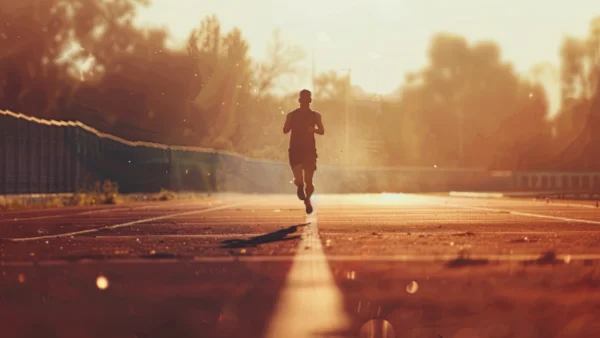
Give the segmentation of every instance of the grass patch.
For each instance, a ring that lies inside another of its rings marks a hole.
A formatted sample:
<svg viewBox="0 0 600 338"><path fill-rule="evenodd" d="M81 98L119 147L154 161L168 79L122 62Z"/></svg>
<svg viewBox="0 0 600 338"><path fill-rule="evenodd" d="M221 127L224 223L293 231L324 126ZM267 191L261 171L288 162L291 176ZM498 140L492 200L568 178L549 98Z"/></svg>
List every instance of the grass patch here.
<svg viewBox="0 0 600 338"><path fill-rule="evenodd" d="M177 199L177 195L176 193L165 189L161 189L161 190L158 194L154 195L152 199L150 200L159 201L168 201L172 200Z"/></svg>
<svg viewBox="0 0 600 338"><path fill-rule="evenodd" d="M206 192L175 192L165 189L161 189L160 192L148 194L141 193L127 194L123 195L119 193L119 188L118 184L109 180L107 180L102 183L98 182L91 186L73 194L53 195L39 195L35 197L29 196L0 196L0 211L7 211L27 209L54 208L59 208L73 206L87 206L119 204L125 202L131 203L140 202L151 202L181 200L193 200L210 198L211 194Z"/></svg>
<svg viewBox="0 0 600 338"><path fill-rule="evenodd" d="M103 184L96 182L93 187L79 192L73 195L69 204L75 206L103 205L104 204L117 204L122 202L119 193L119 187L117 183L106 179Z"/></svg>
<svg viewBox="0 0 600 338"><path fill-rule="evenodd" d="M12 198L1 196L0 197L0 210L12 210L19 209L27 207L27 205L25 201L21 199L17 198Z"/></svg>
<svg viewBox="0 0 600 338"><path fill-rule="evenodd" d="M39 197L23 196L0 196L0 210L5 211L39 208L61 208L67 206L89 206L96 205L117 204L122 202L119 192L118 184L109 180L105 180L104 183L96 182L91 188L83 189L76 193L71 195L48 195Z"/></svg>

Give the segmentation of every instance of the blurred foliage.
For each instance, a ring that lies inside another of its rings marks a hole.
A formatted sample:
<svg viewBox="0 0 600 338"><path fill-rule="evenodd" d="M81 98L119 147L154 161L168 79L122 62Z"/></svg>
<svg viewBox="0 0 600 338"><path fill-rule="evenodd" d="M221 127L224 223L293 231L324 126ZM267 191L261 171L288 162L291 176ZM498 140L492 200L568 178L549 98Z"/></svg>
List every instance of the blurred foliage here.
<svg viewBox="0 0 600 338"><path fill-rule="evenodd" d="M133 24L137 8L148 4L147 0L0 0L0 108L45 118L78 120L103 131L126 139L217 148L260 158L286 160L287 138L280 132L286 113L297 107L296 92L281 95L277 90L283 77L298 76L300 63L306 56L302 50L285 42L276 30L264 61L253 60L248 53L249 45L239 28L224 32L216 16L199 18L200 24L190 32L185 48L168 48L168 34L162 29L140 29ZM587 37L566 37L559 52L561 57L560 74L561 107L556 117L548 118L548 101L543 87L538 81L522 77L502 58L500 46L490 41L471 43L461 36L440 34L433 37L427 52L428 65L398 80L400 86L395 94L381 97L351 85L349 74L338 71L325 72L315 77L314 106L323 116L327 135L319 140L319 156L321 163L337 164L344 160L346 124L348 118L350 137L350 159L353 164L386 166L409 165L448 167L482 167L496 169L600 169L600 161L593 151L600 144L599 131L600 18L592 20Z"/></svg>
<svg viewBox="0 0 600 338"><path fill-rule="evenodd" d="M119 193L119 187L117 183L106 179L102 184L98 181L93 184L93 185L82 190L70 197L68 205L85 206L92 205L113 204L117 204L121 202L121 199Z"/></svg>
<svg viewBox="0 0 600 338"><path fill-rule="evenodd" d="M190 34L185 48L167 48L167 32L159 29L141 29L133 25L136 8L148 2L140 0L25 0L18 3L8 0L0 0L0 17L4 18L0 30L0 108L45 118L78 120L103 131L128 139L184 145L211 147L233 151L255 148L250 144L241 146L242 140L254 140L246 135L254 132L248 122L266 124L257 118L267 118L278 125L279 111L269 111L268 103L275 101L270 92L280 76L295 72L295 65L302 56L293 46L287 46L276 33L266 62L258 63L248 56L248 45L238 28L223 33L216 16L206 17Z"/></svg>
<svg viewBox="0 0 600 338"><path fill-rule="evenodd" d="M600 170L600 158L596 155L598 146L600 146L600 88L599 84L600 76L600 16L590 21L589 30L587 36L582 38L568 37L564 39L560 50L561 64L560 72L561 92L561 106L558 116L551 124L553 139L551 147L554 151L552 156L546 165L566 170L580 169L587 170Z"/></svg>
<svg viewBox="0 0 600 338"><path fill-rule="evenodd" d="M520 163L512 149L518 144L521 150L531 146L530 141L546 128L545 116L546 112L544 92L542 88L520 78L513 70L511 65L501 60L500 49L495 43L482 42L471 45L462 37L445 34L434 36L428 53L429 63L422 71L411 74L402 92L398 107L404 114L391 117L397 126L402 126L402 131L388 129L387 137L392 140L398 133L403 140L403 148L393 150L402 154L406 163L416 163L424 165L465 166L496 166L498 160L503 159L501 166L518 167Z"/></svg>

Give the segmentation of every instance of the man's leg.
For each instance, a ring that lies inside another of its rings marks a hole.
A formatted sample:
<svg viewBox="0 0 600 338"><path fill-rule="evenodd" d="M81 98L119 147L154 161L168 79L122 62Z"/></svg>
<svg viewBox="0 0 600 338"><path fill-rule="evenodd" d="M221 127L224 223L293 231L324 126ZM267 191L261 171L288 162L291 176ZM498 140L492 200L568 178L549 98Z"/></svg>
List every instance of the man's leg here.
<svg viewBox="0 0 600 338"><path fill-rule="evenodd" d="M317 163L317 156L316 149L313 153L309 153L304 159L304 181L306 185L306 194L307 200L313 194L314 190L313 180L313 176L317 168L316 161Z"/></svg>
<svg viewBox="0 0 600 338"><path fill-rule="evenodd" d="M304 190L303 171L303 167L300 163L300 165L296 165L292 167L292 169L294 177L294 183L297 187L297 195L300 200L304 200L306 196L305 195Z"/></svg>
<svg viewBox="0 0 600 338"><path fill-rule="evenodd" d="M314 172L314 168L311 166L307 166L304 168L309 168L304 170L304 178L306 185L306 197L304 201L305 203L306 208L306 212L307 214L311 214L313 212L313 208L310 199L314 191L313 178Z"/></svg>
<svg viewBox="0 0 600 338"><path fill-rule="evenodd" d="M306 186L306 198L308 199L312 195L314 191L313 178L314 174L314 170L310 169L306 170L304 170L304 179Z"/></svg>

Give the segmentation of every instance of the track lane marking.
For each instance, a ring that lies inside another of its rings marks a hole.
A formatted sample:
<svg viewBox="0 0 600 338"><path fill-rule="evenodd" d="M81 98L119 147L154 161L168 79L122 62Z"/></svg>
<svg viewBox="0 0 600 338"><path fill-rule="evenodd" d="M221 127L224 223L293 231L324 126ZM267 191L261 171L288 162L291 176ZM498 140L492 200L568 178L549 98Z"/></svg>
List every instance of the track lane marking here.
<svg viewBox="0 0 600 338"><path fill-rule="evenodd" d="M529 217L536 218L556 220L566 222L587 224L600 225L600 221L588 220L575 218L555 216L534 213L514 211L513 210L503 209L484 207L464 205L456 204L447 202L448 198L410 194L406 195L411 195L422 200L431 205L440 206L445 206L460 209L464 209L478 211L484 211L508 215Z"/></svg>
<svg viewBox="0 0 600 338"><path fill-rule="evenodd" d="M517 216L521 216L537 218L556 220L560 221L576 223L591 224L596 225L600 225L600 221L587 220L574 218L546 215L533 213L513 211L512 210L500 209L484 207L466 206L450 204L443 204L450 206L461 209L467 209L479 211L484 211L493 212L501 214L507 214Z"/></svg>
<svg viewBox="0 0 600 338"><path fill-rule="evenodd" d="M50 235L39 236L18 238L2 238L2 240L13 242L20 242L33 241L45 239L57 238L75 236L85 234L93 233L105 230L108 230L126 227L138 224L156 221L166 219L198 214L227 209L252 203L256 201L245 201L247 202L242 202L230 204L209 208L160 216L148 218L122 223L95 228Z"/></svg>
<svg viewBox="0 0 600 338"><path fill-rule="evenodd" d="M263 233L232 233L230 234L222 233L216 234L159 234L153 235L149 234L141 235L103 235L95 237L94 239L123 239L150 238L155 237L180 239L209 238L249 237L259 236ZM381 235L392 237L401 237L422 235L437 236L458 236L463 235L467 230L463 231L457 230L447 231L449 230L431 232L423 231L410 231L411 235L407 235L406 232L397 232L395 233L385 232ZM481 231L467 231L479 235L548 235L548 231L530 231L526 230L520 231L501 231L485 230ZM598 230L561 230L560 234L596 234L600 235L600 229ZM320 232L324 236L331 236L348 235L348 232L331 232ZM367 231L359 234L371 234L372 231Z"/></svg>
<svg viewBox="0 0 600 338"><path fill-rule="evenodd" d="M107 212L111 211L115 211L126 210L126 208L112 209L114 208L105 208L107 209L96 210L92 210L81 212L74 213L70 214L69 213L54 215L40 216L20 218L17 217L13 218L6 218L0 219L0 222L6 222L4 223L13 222L29 221L38 220L55 219L62 218L66 218L74 216L80 216L98 214Z"/></svg>
<svg viewBox="0 0 600 338"><path fill-rule="evenodd" d="M123 211L140 211L158 208L166 206L171 207L189 205L194 203L192 200L186 203L168 204L161 204L157 201L156 203L146 203L142 205L137 205L133 204L110 207L105 207L99 210L89 210L73 213L66 213L53 215L39 216L34 216L21 218L17 217L8 217L0 218L0 223L7 223L38 220L55 219L63 218L68 219L74 216L83 216L92 215L114 211L114 212ZM59 211L64 211L64 209L53 209ZM93 209L93 207L89 208Z"/></svg>
<svg viewBox="0 0 600 338"><path fill-rule="evenodd" d="M278 338L283 337L306 338L320 336L326 336L341 332L348 328L349 322L344 309L342 295L337 287L319 238L317 218L318 211L316 204L313 214L306 217L306 222L310 223L304 231L295 256L287 258L292 260L292 266L288 274L286 282L279 296L278 302L266 334L266 338ZM298 285L308 285L313 287L298 287Z"/></svg>
<svg viewBox="0 0 600 338"><path fill-rule="evenodd" d="M259 263L280 262L309 263L322 262L322 257L318 255L303 255L300 259L293 256L269 256L242 256L192 257L188 259L183 258L163 259L130 258L102 259L97 260L87 259L77 260L76 263L65 260L22 261L0 262L0 266L5 267L55 266L60 266L78 264L152 264L156 263L171 264L182 263L186 264L193 263L204 264L245 262L246 263ZM413 262L438 264L447 262L458 258L458 254L423 255L418 253L408 255L390 255L368 256L334 255L327 256L327 261L332 262L400 262L413 263ZM470 254L469 259L488 259L490 263L513 262L520 262L528 260L534 260L540 258L541 254ZM591 253L589 254L557 254L555 259L564 261L568 259L571 264L576 261L592 260L596 261L600 260L600 253ZM330 282L326 280L323 284L329 287ZM293 288L293 283L288 285Z"/></svg>

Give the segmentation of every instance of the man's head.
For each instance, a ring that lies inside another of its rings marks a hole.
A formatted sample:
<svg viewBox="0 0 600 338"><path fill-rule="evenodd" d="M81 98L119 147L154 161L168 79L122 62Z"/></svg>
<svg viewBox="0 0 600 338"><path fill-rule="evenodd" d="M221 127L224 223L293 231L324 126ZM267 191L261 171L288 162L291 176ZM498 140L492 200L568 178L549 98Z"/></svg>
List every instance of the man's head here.
<svg viewBox="0 0 600 338"><path fill-rule="evenodd" d="M312 93L308 90L304 89L305 90L300 91L298 101L302 107L308 107L312 101L311 94Z"/></svg>

